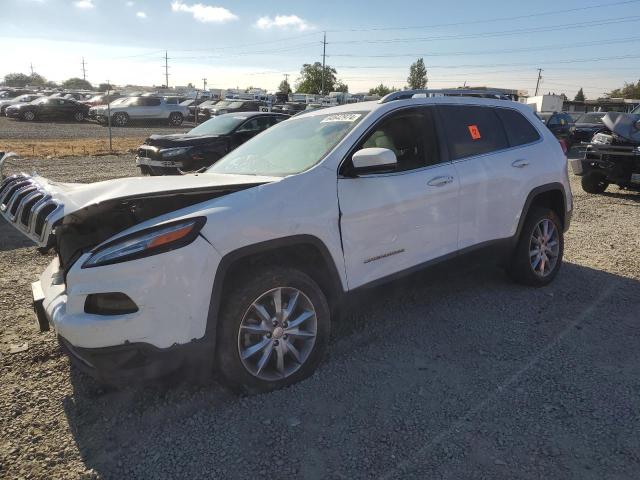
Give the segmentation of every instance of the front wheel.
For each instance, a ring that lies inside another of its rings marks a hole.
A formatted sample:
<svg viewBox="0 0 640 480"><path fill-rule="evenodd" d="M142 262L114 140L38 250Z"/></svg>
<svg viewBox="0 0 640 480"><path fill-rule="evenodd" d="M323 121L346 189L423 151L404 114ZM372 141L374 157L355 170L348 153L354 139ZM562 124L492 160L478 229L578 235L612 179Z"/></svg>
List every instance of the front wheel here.
<svg viewBox="0 0 640 480"><path fill-rule="evenodd" d="M25 112L24 112L22 116L24 120L29 121L34 121L36 117L36 113L30 110Z"/></svg>
<svg viewBox="0 0 640 480"><path fill-rule="evenodd" d="M178 112L172 112L169 117L169 125L172 126L180 126L183 122L184 118L182 114Z"/></svg>
<svg viewBox="0 0 640 480"><path fill-rule="evenodd" d="M74 118L77 122L81 122L84 121L85 117L84 113L80 111L74 113Z"/></svg>
<svg viewBox="0 0 640 480"><path fill-rule="evenodd" d="M126 113L120 112L118 112L112 116L112 123L113 125L118 127L122 127L126 126L129 122L129 117Z"/></svg>
<svg viewBox="0 0 640 480"><path fill-rule="evenodd" d="M302 271L293 268L267 267L261 273L246 276L234 282L221 311L216 351L217 367L225 382L237 390L247 393L256 393L274 390L297 382L311 375L320 363L329 338L330 328L330 310L325 296L315 281Z"/></svg>
<svg viewBox="0 0 640 480"><path fill-rule="evenodd" d="M564 243L562 223L555 212L546 208L534 207L529 214L522 229L508 272L515 281L529 286L540 287L547 285L555 278L561 266L563 255Z"/></svg>
<svg viewBox="0 0 640 480"><path fill-rule="evenodd" d="M584 191L588 193L595 194L600 194L604 192L607 188L609 184L606 180L606 176L602 174L594 172L591 172L584 175L581 180L581 185Z"/></svg>

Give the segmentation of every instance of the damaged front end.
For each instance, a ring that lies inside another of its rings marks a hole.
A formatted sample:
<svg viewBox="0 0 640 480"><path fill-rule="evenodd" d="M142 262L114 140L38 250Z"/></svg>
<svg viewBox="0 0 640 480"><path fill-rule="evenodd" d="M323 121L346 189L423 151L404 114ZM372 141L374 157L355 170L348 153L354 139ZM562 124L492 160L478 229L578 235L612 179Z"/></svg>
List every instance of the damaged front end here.
<svg viewBox="0 0 640 480"><path fill-rule="evenodd" d="M572 167L574 174L600 180L603 185L612 183L628 189L640 190L640 114L627 114L612 112L603 117L603 122L607 129L594 135L592 141L587 147L584 158L571 160Z"/></svg>
<svg viewBox="0 0 640 480"><path fill-rule="evenodd" d="M219 178L224 176L210 175L174 177L169 181L158 178L134 178L115 180L93 184L70 184L53 182L38 176L21 174L8 177L0 185L0 215L37 245L42 252L54 248L58 254L61 268L66 272L80 256L106 240L131 227L158 216L225 195L266 183L267 179L251 178Z"/></svg>

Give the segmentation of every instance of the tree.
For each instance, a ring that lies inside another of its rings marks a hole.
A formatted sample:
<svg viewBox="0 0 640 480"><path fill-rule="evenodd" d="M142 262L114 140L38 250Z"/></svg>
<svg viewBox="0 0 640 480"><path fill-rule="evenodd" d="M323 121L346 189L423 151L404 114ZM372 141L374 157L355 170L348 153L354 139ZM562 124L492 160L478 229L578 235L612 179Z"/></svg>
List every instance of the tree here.
<svg viewBox="0 0 640 480"><path fill-rule="evenodd" d="M393 87L388 87L381 83L381 84L376 87L369 90L369 94L372 95L377 95L381 97L383 97L388 94L392 92L395 92L397 89Z"/></svg>
<svg viewBox="0 0 640 480"><path fill-rule="evenodd" d="M321 62L316 62L312 64L304 64L301 69L300 76L296 82L296 91L301 93L316 94L331 92L335 90L336 78L336 70L328 65L324 66L324 90L322 93L323 77L323 68Z"/></svg>
<svg viewBox="0 0 640 480"><path fill-rule="evenodd" d="M428 79L427 78L427 71L422 58L413 63L410 67L409 75L407 79L409 89L422 89L426 87Z"/></svg>
<svg viewBox="0 0 640 480"><path fill-rule="evenodd" d="M94 88L89 82L85 80L80 78L75 77L66 80L62 83L62 87L72 89L81 89L90 90Z"/></svg>
<svg viewBox="0 0 640 480"><path fill-rule="evenodd" d="M12 73L5 75L4 80L5 85L11 87L23 87L29 84L31 77L28 75L20 73Z"/></svg>
<svg viewBox="0 0 640 480"><path fill-rule="evenodd" d="M347 93L348 93L348 85L344 83L340 80L339 80L334 84L334 88L332 91Z"/></svg>
<svg viewBox="0 0 640 480"><path fill-rule="evenodd" d="M636 99L640 98L640 79L636 84L625 82L624 87L613 90L605 95L609 98L621 98ZM5 79L6 82L6 76Z"/></svg>
<svg viewBox="0 0 640 480"><path fill-rule="evenodd" d="M100 83L98 87L98 91L103 92L105 92L112 89L112 86L108 83Z"/></svg>
<svg viewBox="0 0 640 480"><path fill-rule="evenodd" d="M30 76L29 85L38 86L44 86L47 84L47 80L41 75L35 72Z"/></svg>
<svg viewBox="0 0 640 480"><path fill-rule="evenodd" d="M289 82L285 79L280 82L280 83L278 87L278 91L279 93L288 94L292 92Z"/></svg>
<svg viewBox="0 0 640 480"><path fill-rule="evenodd" d="M586 98L583 91L583 88L581 87L574 98L574 101L577 101L584 102Z"/></svg>

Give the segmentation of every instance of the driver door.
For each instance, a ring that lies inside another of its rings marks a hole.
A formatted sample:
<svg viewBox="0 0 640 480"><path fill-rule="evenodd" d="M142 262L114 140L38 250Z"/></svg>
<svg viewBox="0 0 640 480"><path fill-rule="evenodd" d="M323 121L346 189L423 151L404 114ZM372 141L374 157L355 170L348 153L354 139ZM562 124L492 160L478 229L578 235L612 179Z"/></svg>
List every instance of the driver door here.
<svg viewBox="0 0 640 480"><path fill-rule="evenodd" d="M393 150L399 162L393 170L379 173L348 174L352 169L351 158L347 158L341 170L344 174L338 178L338 196L341 215L340 222L347 275L350 289L414 267L457 250L458 220L458 182L453 164L442 159L433 106L399 110L378 121L350 155L361 148L378 147Z"/></svg>

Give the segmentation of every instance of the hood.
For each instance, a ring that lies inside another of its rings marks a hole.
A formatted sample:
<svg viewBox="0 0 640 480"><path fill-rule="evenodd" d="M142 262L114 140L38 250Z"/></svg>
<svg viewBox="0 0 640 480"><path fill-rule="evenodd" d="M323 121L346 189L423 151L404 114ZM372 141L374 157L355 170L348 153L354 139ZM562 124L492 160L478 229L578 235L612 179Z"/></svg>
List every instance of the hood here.
<svg viewBox="0 0 640 480"><path fill-rule="evenodd" d="M201 135L203 136L184 134L171 134L167 135L152 135L146 139L145 144L147 145L159 147L182 147L195 146L212 143L227 137L224 135Z"/></svg>
<svg viewBox="0 0 640 480"><path fill-rule="evenodd" d="M126 228L149 218L237 191L276 181L279 177L264 177L244 175L204 174L177 176L138 177L118 179L88 184L66 183L51 181L42 177L22 174L6 178L0 185L0 214L23 233L42 247L50 245L50 234L54 226L62 220L71 217L83 218L92 216L104 222L111 211L129 209L128 226L120 222L118 226Z"/></svg>
<svg viewBox="0 0 640 480"><path fill-rule="evenodd" d="M636 143L640 143L640 129L636 129L636 124L640 119L640 114L627 114L616 112L609 112L603 118L603 123L613 133L629 141Z"/></svg>

